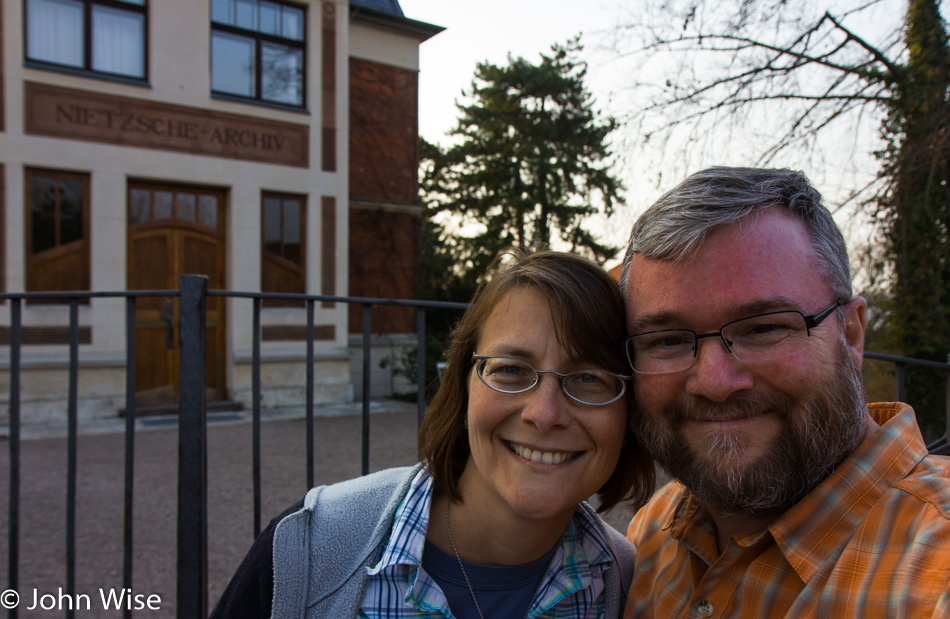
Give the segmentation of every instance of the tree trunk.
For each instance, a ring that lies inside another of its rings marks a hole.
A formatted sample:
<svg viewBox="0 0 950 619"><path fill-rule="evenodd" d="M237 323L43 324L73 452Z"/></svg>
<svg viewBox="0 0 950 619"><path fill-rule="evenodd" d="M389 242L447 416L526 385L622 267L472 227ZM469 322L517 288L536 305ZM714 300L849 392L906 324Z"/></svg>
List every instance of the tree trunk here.
<svg viewBox="0 0 950 619"><path fill-rule="evenodd" d="M947 132L950 128L950 105L946 99L950 82L950 52L945 24L940 20L938 0L909 0L906 33L908 57L905 74L897 81L897 94L892 117L902 119L895 127L899 144L894 162L893 215L889 238L896 278L894 291L895 313L899 339L905 355L945 362L950 348L950 187ZM946 376L932 370L915 370L908 373L908 400L914 404L925 430L942 434L945 421Z"/></svg>

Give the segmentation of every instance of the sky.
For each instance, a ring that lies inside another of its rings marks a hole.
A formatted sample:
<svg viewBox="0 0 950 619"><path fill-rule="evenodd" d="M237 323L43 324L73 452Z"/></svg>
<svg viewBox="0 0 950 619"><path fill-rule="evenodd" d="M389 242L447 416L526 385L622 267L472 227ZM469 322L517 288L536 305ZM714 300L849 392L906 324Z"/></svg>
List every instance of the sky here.
<svg viewBox="0 0 950 619"><path fill-rule="evenodd" d="M594 36L610 28L616 20L616 0L589 0L583 3L576 0L399 0L406 17L445 27L445 31L424 42L420 48L419 107L419 132L429 142L448 143L446 135L457 123L456 100L463 100L462 91L469 91L477 62L487 61L497 65L506 64L509 54L536 62L555 45L581 34L586 56L593 58ZM658 188L645 193L639 192L628 201L629 205L611 219L595 218L587 224L589 228L614 245L623 245L637 214L663 192ZM590 62L588 69L588 86L593 93L597 109L606 110L612 86L618 83L615 64ZM630 171L618 167L617 176L629 177Z"/></svg>
<svg viewBox="0 0 950 619"><path fill-rule="evenodd" d="M537 61L540 53L549 51L554 43L563 43L575 35L606 29L611 23L611 14L603 0L590 0L582 11L577 9L582 3L575 0L399 0L406 17L444 27L446 30L423 43L420 49L420 135L430 141L443 141L443 137L454 125L458 114L454 104L464 90L468 91L478 62L487 61L496 64L505 64L509 54Z"/></svg>
<svg viewBox="0 0 950 619"><path fill-rule="evenodd" d="M562 43L581 33L588 67L588 87L593 94L595 108L615 116L624 109L623 101L632 91L628 89L631 72L601 48L602 35L611 30L632 5L623 6L622 0L500 0L399 0L406 17L445 27L444 31L425 42L420 46L419 109L419 134L429 142L448 143L446 135L455 125L458 113L455 104L470 87L477 61L506 64L509 53L535 62L556 43ZM623 133L615 136L614 151L620 155L614 170L626 187L626 205L610 218L592 218L587 227L604 241L622 247L634 221L640 212L687 174L712 164L747 165L741 143L721 139L723 146L713 155L717 160L684 161L661 153L638 152L635 159L622 157L634 149L623 144ZM861 184L860 179L846 178L844 170L855 156L853 149L810 162L782 163L804 170L831 204L851 187ZM875 166L866 153L873 147L862 145L871 173ZM836 215L840 224L848 224L852 214ZM873 141L876 136L867 135L866 142Z"/></svg>

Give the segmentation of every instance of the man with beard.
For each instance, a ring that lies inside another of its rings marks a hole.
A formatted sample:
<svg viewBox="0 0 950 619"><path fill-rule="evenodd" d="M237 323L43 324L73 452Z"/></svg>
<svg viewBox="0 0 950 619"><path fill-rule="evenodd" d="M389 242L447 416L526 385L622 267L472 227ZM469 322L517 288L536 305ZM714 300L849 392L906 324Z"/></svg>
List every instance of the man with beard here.
<svg viewBox="0 0 950 619"><path fill-rule="evenodd" d="M715 168L694 174L655 203L634 225L622 272L628 327L627 353L634 372L635 429L643 445L673 478L632 520L627 536L638 548L634 578L625 617L950 617L950 458L929 456L910 406L899 403L865 404L861 379L866 301L852 295L845 241L818 194L802 174L786 170Z"/></svg>

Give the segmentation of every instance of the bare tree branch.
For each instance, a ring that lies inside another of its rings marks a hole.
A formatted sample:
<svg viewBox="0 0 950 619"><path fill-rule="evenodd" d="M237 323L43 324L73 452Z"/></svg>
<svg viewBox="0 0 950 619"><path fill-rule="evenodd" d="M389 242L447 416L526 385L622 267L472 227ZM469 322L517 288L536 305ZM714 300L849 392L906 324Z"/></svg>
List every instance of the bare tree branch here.
<svg viewBox="0 0 950 619"><path fill-rule="evenodd" d="M903 69L894 63L875 47L866 42L863 38L854 33L843 25L830 14L826 12L826 16L836 27L847 35L848 39L856 42L870 53L882 64L883 64L894 77L894 81L903 77Z"/></svg>

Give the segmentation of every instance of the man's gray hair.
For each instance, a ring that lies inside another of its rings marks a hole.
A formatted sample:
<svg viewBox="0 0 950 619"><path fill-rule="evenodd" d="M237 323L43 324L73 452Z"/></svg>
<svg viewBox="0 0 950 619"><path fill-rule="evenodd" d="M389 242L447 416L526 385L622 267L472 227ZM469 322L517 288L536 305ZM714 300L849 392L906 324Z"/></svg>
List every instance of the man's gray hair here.
<svg viewBox="0 0 950 619"><path fill-rule="evenodd" d="M663 196L641 215L633 227L621 270L621 292L626 299L630 265L634 254L638 252L651 259L685 262L694 257L709 233L722 226L732 225L772 207L780 208L803 223L810 237L817 271L829 284L835 297L850 301L852 294L850 266L844 239L831 214L822 203L821 195L801 172L784 169L769 169L714 167L691 175Z"/></svg>

